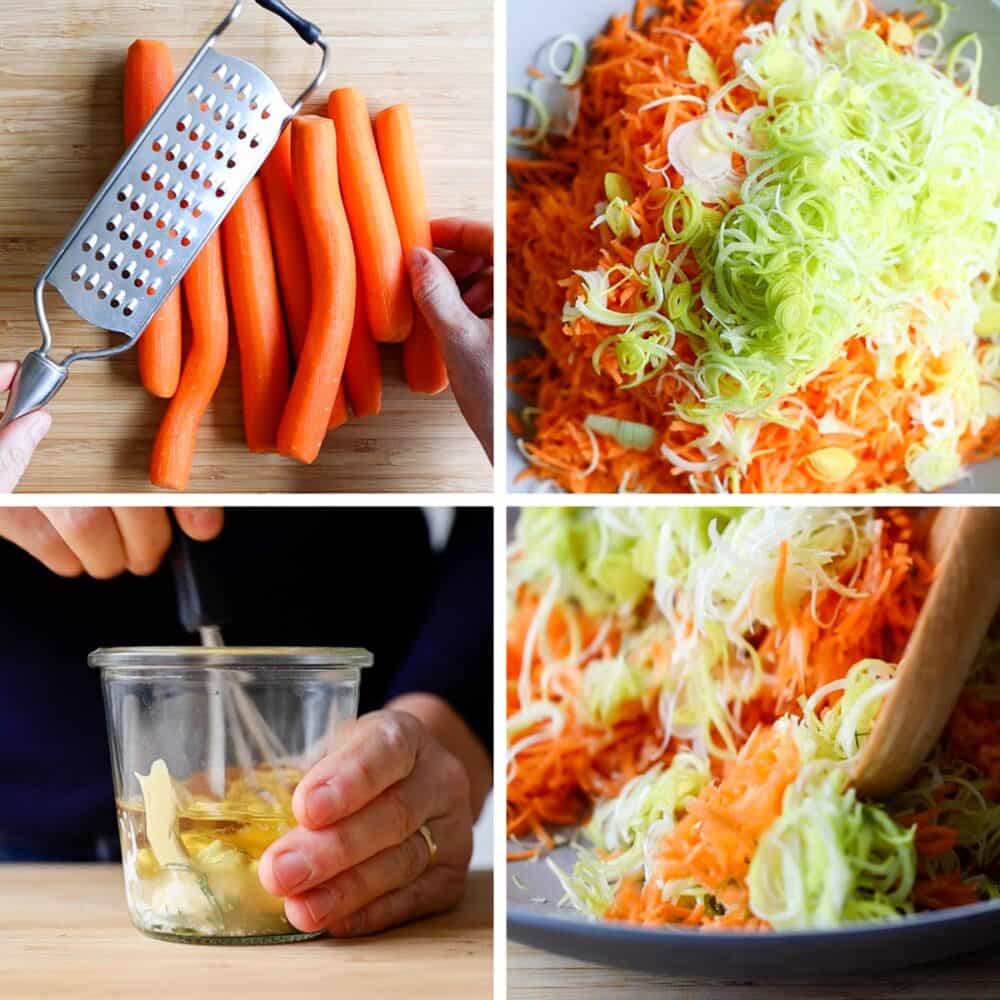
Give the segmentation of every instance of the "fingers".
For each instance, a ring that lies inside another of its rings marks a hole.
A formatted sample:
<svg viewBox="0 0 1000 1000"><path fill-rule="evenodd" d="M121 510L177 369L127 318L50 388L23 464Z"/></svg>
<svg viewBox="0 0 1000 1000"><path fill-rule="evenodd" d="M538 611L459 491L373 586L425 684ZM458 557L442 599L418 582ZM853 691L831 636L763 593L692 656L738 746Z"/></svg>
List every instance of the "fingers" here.
<svg viewBox="0 0 1000 1000"><path fill-rule="evenodd" d="M18 366L17 362L0 362L0 392L6 391L10 386L16 373Z"/></svg>
<svg viewBox="0 0 1000 1000"><path fill-rule="evenodd" d="M78 507L74 508L40 508L55 530L82 563L85 572L98 579L110 579L128 569L125 547L114 516L109 508L95 507Z"/></svg>
<svg viewBox="0 0 1000 1000"><path fill-rule="evenodd" d="M435 255L423 249L415 249L409 256L409 264L414 300L444 349L449 341L460 339L476 323L477 318L468 308L462 298L458 285L445 264Z"/></svg>
<svg viewBox="0 0 1000 1000"><path fill-rule="evenodd" d="M45 516L37 508L0 508L0 537L4 538L21 548L56 574L65 577L75 577L83 573L84 566Z"/></svg>
<svg viewBox="0 0 1000 1000"><path fill-rule="evenodd" d="M159 567L171 544L172 530L166 511L162 508L112 508L124 547L127 569L138 576L150 575Z"/></svg>
<svg viewBox="0 0 1000 1000"><path fill-rule="evenodd" d="M479 278L463 295L463 299L470 310L479 316L483 316L491 312L493 308L493 297L494 283L492 274Z"/></svg>
<svg viewBox="0 0 1000 1000"><path fill-rule="evenodd" d="M457 282L462 282L478 274L492 264L485 258L458 253L450 253L442 258L445 264Z"/></svg>
<svg viewBox="0 0 1000 1000"><path fill-rule="evenodd" d="M470 255L482 256L493 260L493 230L490 224L473 220L454 218L446 218L431 222L433 244L438 247Z"/></svg>
<svg viewBox="0 0 1000 1000"><path fill-rule="evenodd" d="M267 891L279 896L299 894L351 869L382 851L401 844L418 831L419 827L430 818L437 800L434 784L424 775L414 775L383 793L359 811L325 829L317 830L297 827L285 835L262 857L259 870L261 882Z"/></svg>
<svg viewBox="0 0 1000 1000"><path fill-rule="evenodd" d="M35 411L17 419L0 431L0 493L9 493L13 491L26 471L37 446L51 426L51 417L44 411ZM8 376L1 375L0 382Z"/></svg>
<svg viewBox="0 0 1000 1000"><path fill-rule="evenodd" d="M398 924L449 909L459 902L465 885L465 874L442 866L433 866L414 881L379 898L347 916L328 920L325 925L331 934L338 937L352 937L375 933Z"/></svg>
<svg viewBox="0 0 1000 1000"><path fill-rule="evenodd" d="M311 769L296 788L293 797L293 811L299 823L307 829L318 830L360 810L387 789L408 777L414 768L423 739L422 728L412 716L395 712L377 712L363 718L353 729L345 742Z"/></svg>
<svg viewBox="0 0 1000 1000"><path fill-rule="evenodd" d="M223 526L224 518L224 508L184 507L175 507L174 513L179 525L186 535L196 541L208 542L212 540L220 534Z"/></svg>
<svg viewBox="0 0 1000 1000"><path fill-rule="evenodd" d="M382 851L357 866L306 892L286 898L285 910L289 920L295 927L307 932L318 930L326 926L330 921L342 919L388 893L401 888L421 876L431 862L431 851L421 834L415 833L402 843Z"/></svg>

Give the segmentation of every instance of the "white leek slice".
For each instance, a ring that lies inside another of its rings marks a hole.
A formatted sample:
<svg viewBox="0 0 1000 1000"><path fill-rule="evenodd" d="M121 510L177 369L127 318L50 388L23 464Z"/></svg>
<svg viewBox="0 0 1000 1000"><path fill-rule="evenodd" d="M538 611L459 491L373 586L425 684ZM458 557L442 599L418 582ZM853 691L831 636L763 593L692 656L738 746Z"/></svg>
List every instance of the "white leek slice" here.
<svg viewBox="0 0 1000 1000"><path fill-rule="evenodd" d="M651 426L641 423L594 414L589 414L585 420L585 426L598 433L611 437L624 447L645 451L652 447L655 442L655 430Z"/></svg>

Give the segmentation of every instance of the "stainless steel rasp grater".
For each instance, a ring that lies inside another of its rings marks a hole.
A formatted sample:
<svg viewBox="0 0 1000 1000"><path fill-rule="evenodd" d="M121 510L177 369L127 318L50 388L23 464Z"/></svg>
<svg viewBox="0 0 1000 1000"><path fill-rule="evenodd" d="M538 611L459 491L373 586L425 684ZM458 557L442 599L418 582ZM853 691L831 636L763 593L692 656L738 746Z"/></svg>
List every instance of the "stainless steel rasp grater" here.
<svg viewBox="0 0 1000 1000"><path fill-rule="evenodd" d="M122 158L37 282L34 297L43 345L28 354L18 371L0 427L46 404L66 380L70 366L77 361L107 357L131 348L268 156L284 128L326 76L329 50L320 28L294 13L282 0L254 0L260 6L286 20L306 43L322 49L322 63L314 80L290 107L267 75L250 63L217 50L216 41L242 12L244 0L237 0L224 20L207 39L147 125ZM78 315L94 325L122 335L126 339L104 350L72 352L60 362L51 359L52 339L43 301L47 284L55 288Z"/></svg>

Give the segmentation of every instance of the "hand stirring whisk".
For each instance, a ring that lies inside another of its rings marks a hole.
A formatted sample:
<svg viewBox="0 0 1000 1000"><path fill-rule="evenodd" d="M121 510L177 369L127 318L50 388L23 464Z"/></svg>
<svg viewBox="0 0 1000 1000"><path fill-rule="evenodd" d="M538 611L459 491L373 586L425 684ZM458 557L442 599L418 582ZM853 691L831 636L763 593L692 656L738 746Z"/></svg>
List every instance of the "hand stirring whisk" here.
<svg viewBox="0 0 1000 1000"><path fill-rule="evenodd" d="M242 13L245 0L237 0L221 23L206 40L143 131L136 138L38 280L33 294L43 345L26 356L15 379L0 427L47 404L65 382L70 367L78 361L110 357L132 347L271 152L286 125L325 78L330 51L319 27L293 12L282 0L254 0L261 7L284 19L306 43L322 50L322 65L307 88L290 107L269 77L251 63L216 50L217 40ZM101 350L73 351L58 362L49 356L54 346L43 299L50 284L83 320L125 337L124 342Z"/></svg>
<svg viewBox="0 0 1000 1000"><path fill-rule="evenodd" d="M226 736L232 741L236 759L245 778L252 784L256 784L254 759L249 742L255 743L260 760L274 768L287 758L286 751L247 693L222 670L209 670L209 701L207 773L211 790L220 799L226 796ZM172 517L174 538L170 556L176 591L179 620L186 631L199 635L203 647L219 648L224 646L221 628L226 619L223 599L212 584L213 574L201 572L198 546L187 537Z"/></svg>

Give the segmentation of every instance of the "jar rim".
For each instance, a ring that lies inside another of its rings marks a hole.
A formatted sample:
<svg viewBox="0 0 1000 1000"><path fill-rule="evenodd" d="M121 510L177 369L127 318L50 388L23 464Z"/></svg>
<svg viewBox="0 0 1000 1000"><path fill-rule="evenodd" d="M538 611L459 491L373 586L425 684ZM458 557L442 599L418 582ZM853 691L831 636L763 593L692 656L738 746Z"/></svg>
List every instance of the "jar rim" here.
<svg viewBox="0 0 1000 1000"><path fill-rule="evenodd" d="M106 670L126 669L130 671L166 668L189 667L256 669L284 667L324 669L349 668L364 668L372 665L373 655L363 648L336 647L209 647L193 645L187 646L113 647L96 649L87 656L90 667Z"/></svg>

